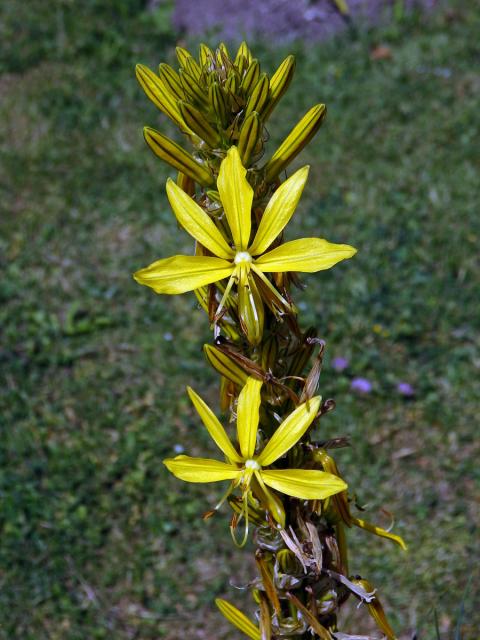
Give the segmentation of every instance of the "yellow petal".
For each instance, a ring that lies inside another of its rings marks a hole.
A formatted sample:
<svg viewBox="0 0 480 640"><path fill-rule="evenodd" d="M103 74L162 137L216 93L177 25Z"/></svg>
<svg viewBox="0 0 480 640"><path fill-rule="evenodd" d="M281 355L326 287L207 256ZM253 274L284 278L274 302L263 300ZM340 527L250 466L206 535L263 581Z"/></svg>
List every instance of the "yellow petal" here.
<svg viewBox="0 0 480 640"><path fill-rule="evenodd" d="M230 276L234 267L227 261L219 258L198 256L184 256L179 255L159 260L136 272L133 277L138 283L151 287L156 293L169 294L180 294L217 281Z"/></svg>
<svg viewBox="0 0 480 640"><path fill-rule="evenodd" d="M297 206L308 176L309 167L305 166L299 170L283 183L275 192L268 203L265 209L254 240L248 251L253 256L264 253L289 222Z"/></svg>
<svg viewBox="0 0 480 640"><path fill-rule="evenodd" d="M217 598L215 603L222 614L228 621L240 630L240 631L253 640L261 640L261 635L258 627L251 622L250 619L233 605L227 601Z"/></svg>
<svg viewBox="0 0 480 640"><path fill-rule="evenodd" d="M223 427L213 412L203 400L191 387L187 387L187 392L205 427L216 444L229 460L236 462L241 462L242 458L238 454L234 448Z"/></svg>
<svg viewBox="0 0 480 640"><path fill-rule="evenodd" d="M386 538L391 540L398 544L405 552L407 550L407 546L404 541L400 536L391 533L382 528L372 524L366 521L352 516L351 519L352 524L353 524L374 534L378 536Z"/></svg>
<svg viewBox="0 0 480 640"><path fill-rule="evenodd" d="M301 405L286 418L281 424L270 439L257 460L262 467L270 465L277 460L296 444L310 426L314 419L318 411L321 400L321 396L317 396Z"/></svg>
<svg viewBox="0 0 480 640"><path fill-rule="evenodd" d="M310 273L330 268L338 262L351 257L356 254L356 249L348 245L331 243L326 240L317 238L305 238L288 242L283 244L255 260L256 266L264 272L276 272L297 271Z"/></svg>
<svg viewBox="0 0 480 640"><path fill-rule="evenodd" d="M169 471L176 477L187 482L203 483L214 482L225 480L232 480L241 475L242 471L230 464L214 460L201 458L195 458L184 455L180 455L172 459L165 459L163 462Z"/></svg>
<svg viewBox="0 0 480 640"><path fill-rule="evenodd" d="M253 197L253 190L246 178L246 170L243 166L236 147L231 147L227 153L226 158L222 161L217 181L217 186L232 235L233 241L237 251L245 251L248 245L251 231L251 209Z"/></svg>
<svg viewBox="0 0 480 640"><path fill-rule="evenodd" d="M168 198L171 206L177 219L182 226L188 233L216 256L226 259L233 258L233 252L212 220L204 210L188 195L169 178L166 189Z"/></svg>
<svg viewBox="0 0 480 640"><path fill-rule="evenodd" d="M237 426L238 438L242 455L246 459L252 458L254 454L259 420L259 410L261 399L261 393L262 381L252 377L249 377L239 396L237 408Z"/></svg>
<svg viewBox="0 0 480 640"><path fill-rule="evenodd" d="M336 476L322 471L314 470L293 469L277 470L263 470L258 472L266 484L276 490L288 495L302 499L314 500L317 499L325 499L347 488L346 483Z"/></svg>

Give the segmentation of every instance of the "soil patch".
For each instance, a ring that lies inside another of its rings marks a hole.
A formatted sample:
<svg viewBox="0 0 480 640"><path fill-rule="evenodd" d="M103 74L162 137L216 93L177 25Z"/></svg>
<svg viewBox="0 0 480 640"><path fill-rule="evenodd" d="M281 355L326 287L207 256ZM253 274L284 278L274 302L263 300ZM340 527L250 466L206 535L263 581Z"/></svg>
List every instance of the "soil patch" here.
<svg viewBox="0 0 480 640"><path fill-rule="evenodd" d="M194 0L176 0L173 16L174 27L179 31L191 35L213 33L220 39L237 42L244 38L267 37L283 42L306 38L316 40L324 38L353 26L370 25L392 19L395 11L408 13L415 9L430 10L436 5L438 0L347 0L350 15L344 16L340 13L333 0L259 0Z"/></svg>

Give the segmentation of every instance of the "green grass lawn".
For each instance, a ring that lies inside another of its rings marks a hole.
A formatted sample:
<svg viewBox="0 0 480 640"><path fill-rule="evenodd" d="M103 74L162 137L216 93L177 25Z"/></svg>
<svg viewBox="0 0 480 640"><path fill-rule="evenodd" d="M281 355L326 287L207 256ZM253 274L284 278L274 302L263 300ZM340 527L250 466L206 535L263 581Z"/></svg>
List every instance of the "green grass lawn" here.
<svg viewBox="0 0 480 640"><path fill-rule="evenodd" d="M226 512L205 524L199 516L218 499L218 487L185 485L168 476L160 461L181 444L194 456L214 451L186 398L184 386L191 383L216 407L216 376L205 367L201 347L211 334L193 296L159 297L135 284L130 273L160 257L191 250L190 236L178 230L163 191L169 171L145 147L140 130L145 123L177 135L136 84L133 64L173 61L176 38L166 27L166 7L148 13L136 0L42 3L5 0L0 9L0 208L0 377L1 450L0 638L30 640L237 638L213 609L212 599L220 594L243 603L248 597L228 584L245 585L255 574L248 549L232 553ZM349 435L354 446L337 452L338 464L372 519L388 524L381 507L395 514L396 530L409 542L408 554L360 531L351 531L351 570L375 582L401 638L435 639L434 609L443 638L478 640L478 505L479 239L478 155L480 86L478 38L480 19L468 2L457 2L455 9L303 48L294 45L298 74L271 123L272 148L311 104L322 101L329 107L328 121L299 161L312 164L311 176L288 238L317 235L358 246L358 257L330 271L304 278L308 288L297 296L305 325L314 324L329 346L320 392L337 400L337 409L322 421L324 438ZM261 43L254 50L270 71L288 52ZM359 397L349 389L353 377L367 377L374 387L371 394ZM388 46L392 57L373 61L370 51L380 43ZM415 388L415 398L404 399L395 387L404 380ZM335 373L330 361L339 355L351 361L344 373ZM367 633L372 627L355 628L356 614L347 614L350 633ZM460 635L454 636L462 601L465 609Z"/></svg>

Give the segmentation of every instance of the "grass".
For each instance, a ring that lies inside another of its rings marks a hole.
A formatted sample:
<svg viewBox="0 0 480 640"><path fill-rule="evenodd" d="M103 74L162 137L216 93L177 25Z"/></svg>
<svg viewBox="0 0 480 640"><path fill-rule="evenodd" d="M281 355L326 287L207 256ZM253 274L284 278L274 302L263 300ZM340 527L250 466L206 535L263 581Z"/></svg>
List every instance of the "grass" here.
<svg viewBox="0 0 480 640"><path fill-rule="evenodd" d="M190 250L190 239L176 228L163 191L168 170L144 148L140 127L146 123L175 134L137 87L132 66L173 60L175 37L166 26L168 4L149 12L137 1L60 3L53 10L38 2L4 1L0 10L0 116L1 190L0 279L1 451L0 638L32 639L236 638L211 608L216 595L246 599L228 584L244 585L255 574L247 551L232 554L225 514L205 524L198 516L217 499L218 489L182 485L165 474L160 461L181 444L193 455L213 452L186 399L183 387L192 383L216 405L215 375L205 368L200 348L210 332L191 295L161 299L132 282L131 272L158 257ZM478 334L478 176L475 169L479 133L478 14L466 3L457 2L455 8L350 36L296 50L298 73L271 126L272 146L316 99L328 103L328 122L300 160L312 164L311 178L289 237L311 233L358 246L358 258L334 270L306 278L307 289L298 295L304 323L317 325L329 348L321 385L322 395L336 397L337 409L324 420L322 437L350 435L354 447L337 452L337 462L372 518L384 522L382 506L396 514L396 529L410 544L406 555L358 530L351 533L352 570L374 581L401 637L436 638L434 609L442 639L453 638L462 606L462 640L475 640L480 623L474 586L478 584L475 484L478 480L477 391L475 385L480 359ZM254 50L271 70L286 52L260 43ZM374 391L366 397L349 390L353 375L369 378ZM395 390L399 381L411 382L417 394L408 401ZM336 374L329 363L336 355L350 358L347 371ZM391 58L372 61L371 50L380 43L390 47ZM351 614L347 621L351 633L360 633Z"/></svg>

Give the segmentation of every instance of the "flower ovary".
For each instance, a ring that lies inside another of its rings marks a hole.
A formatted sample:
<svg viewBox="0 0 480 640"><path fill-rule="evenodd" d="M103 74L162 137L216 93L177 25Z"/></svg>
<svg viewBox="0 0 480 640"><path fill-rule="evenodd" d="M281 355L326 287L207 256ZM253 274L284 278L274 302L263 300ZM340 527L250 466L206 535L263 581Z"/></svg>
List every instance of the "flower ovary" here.
<svg viewBox="0 0 480 640"><path fill-rule="evenodd" d="M252 257L248 252L244 251L239 251L235 256L234 260L235 264L246 263L251 263L253 259L252 258Z"/></svg>

